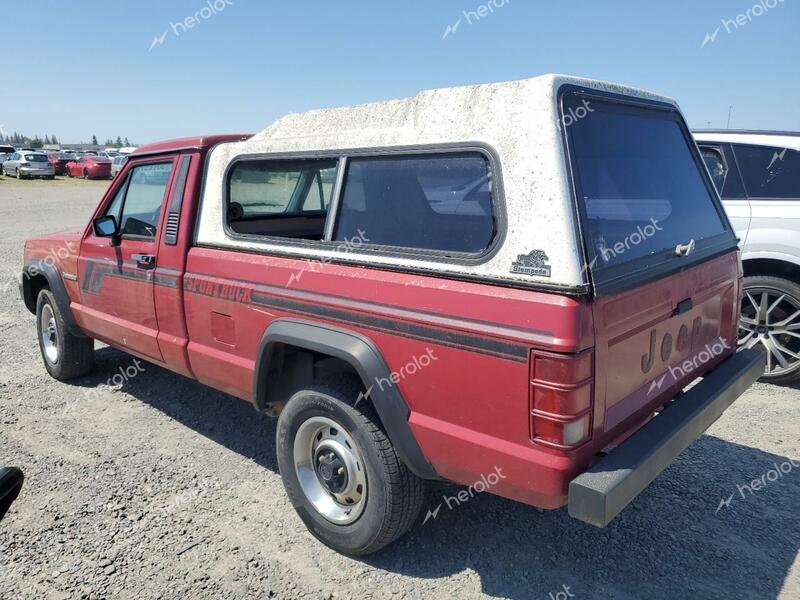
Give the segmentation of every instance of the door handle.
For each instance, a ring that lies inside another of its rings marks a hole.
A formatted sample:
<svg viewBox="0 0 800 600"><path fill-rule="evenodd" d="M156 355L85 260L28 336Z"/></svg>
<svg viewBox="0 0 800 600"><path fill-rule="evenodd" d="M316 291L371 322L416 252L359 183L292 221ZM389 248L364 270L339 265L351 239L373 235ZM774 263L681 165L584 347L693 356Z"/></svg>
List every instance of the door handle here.
<svg viewBox="0 0 800 600"><path fill-rule="evenodd" d="M133 254L132 259L136 262L139 269L147 270L151 270L155 268L155 256L147 254Z"/></svg>

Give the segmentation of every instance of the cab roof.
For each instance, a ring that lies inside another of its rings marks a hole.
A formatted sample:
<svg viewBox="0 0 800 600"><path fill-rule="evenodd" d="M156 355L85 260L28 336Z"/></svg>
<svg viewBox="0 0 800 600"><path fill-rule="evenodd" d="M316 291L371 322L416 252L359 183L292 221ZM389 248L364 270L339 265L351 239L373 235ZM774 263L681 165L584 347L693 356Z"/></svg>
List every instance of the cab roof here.
<svg viewBox="0 0 800 600"><path fill-rule="evenodd" d="M188 149L206 150L219 143L226 142L244 141L250 138L253 134L218 134L216 135L210 135L179 138L152 143L138 147L130 156L137 156L149 154L155 154L171 152Z"/></svg>

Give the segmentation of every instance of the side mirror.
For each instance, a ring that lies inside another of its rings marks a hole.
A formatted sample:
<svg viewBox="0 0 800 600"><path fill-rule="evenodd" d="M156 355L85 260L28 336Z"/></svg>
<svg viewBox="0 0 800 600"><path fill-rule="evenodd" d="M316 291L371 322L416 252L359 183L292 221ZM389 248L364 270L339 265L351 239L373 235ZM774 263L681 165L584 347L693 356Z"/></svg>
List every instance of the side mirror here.
<svg viewBox="0 0 800 600"><path fill-rule="evenodd" d="M4 517L11 505L20 493L24 479L23 473L20 469L12 467L0 467L0 521Z"/></svg>
<svg viewBox="0 0 800 600"><path fill-rule="evenodd" d="M119 244L119 228L116 219L113 215L106 215L96 218L93 222L93 229L95 234L99 237L107 237L111 238L111 246Z"/></svg>

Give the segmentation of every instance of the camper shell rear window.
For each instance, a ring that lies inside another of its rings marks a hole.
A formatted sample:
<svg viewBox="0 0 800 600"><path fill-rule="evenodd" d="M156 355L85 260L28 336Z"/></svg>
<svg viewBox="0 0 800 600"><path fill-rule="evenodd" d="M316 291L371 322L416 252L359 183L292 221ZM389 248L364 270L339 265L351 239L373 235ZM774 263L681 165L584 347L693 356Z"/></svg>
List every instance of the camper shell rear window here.
<svg viewBox="0 0 800 600"><path fill-rule="evenodd" d="M611 291L641 281L642 276L657 277L735 246L736 240L686 125L676 109L665 104L621 100L601 95L573 92L562 95L562 116L560 123L567 141L574 192L580 217L588 267L596 292Z"/></svg>

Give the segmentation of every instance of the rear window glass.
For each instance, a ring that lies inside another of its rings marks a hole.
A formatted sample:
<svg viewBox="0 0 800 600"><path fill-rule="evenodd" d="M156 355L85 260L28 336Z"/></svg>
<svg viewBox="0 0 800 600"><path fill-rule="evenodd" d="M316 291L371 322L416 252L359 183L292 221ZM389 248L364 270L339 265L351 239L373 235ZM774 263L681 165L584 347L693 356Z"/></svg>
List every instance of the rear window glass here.
<svg viewBox="0 0 800 600"><path fill-rule="evenodd" d="M490 246L495 230L491 165L484 155L471 153L355 158L348 161L335 235L337 241L361 237L369 240L370 244L404 248L461 253L480 253Z"/></svg>
<svg viewBox="0 0 800 600"><path fill-rule="evenodd" d="M24 158L29 162L48 162L48 159L46 155L36 154L26 154Z"/></svg>
<svg viewBox="0 0 800 600"><path fill-rule="evenodd" d="M773 147L759 147L735 145L734 150L749 197L759 198L800 199L800 152L788 149Z"/></svg>
<svg viewBox="0 0 800 600"><path fill-rule="evenodd" d="M572 95L565 98L565 114L584 115L570 120L567 130L571 140L576 187L584 213L587 242L594 272L675 248L693 240L697 242L724 233L727 227L706 184L702 165L696 161L676 113L609 103L601 100L585 100Z"/></svg>

